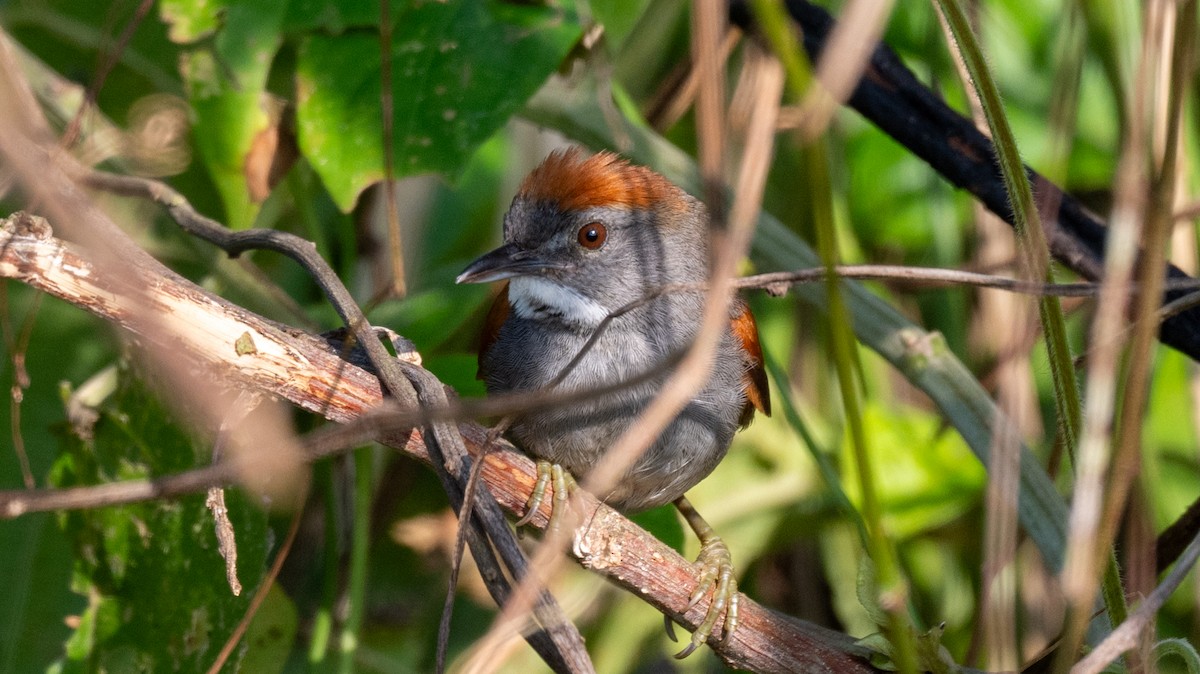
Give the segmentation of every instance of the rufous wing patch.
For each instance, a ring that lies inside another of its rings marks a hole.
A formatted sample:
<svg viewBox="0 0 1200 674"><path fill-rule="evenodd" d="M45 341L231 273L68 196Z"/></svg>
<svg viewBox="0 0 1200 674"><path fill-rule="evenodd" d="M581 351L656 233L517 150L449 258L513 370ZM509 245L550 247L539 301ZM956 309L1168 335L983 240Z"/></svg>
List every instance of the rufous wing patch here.
<svg viewBox="0 0 1200 674"><path fill-rule="evenodd" d="M631 164L617 155L609 152L600 152L589 157L576 147L552 153L526 177L518 193L518 198L556 203L562 211L576 211L594 207L610 206L652 210L663 209L686 209L685 193L661 175L648 168Z"/></svg>
<svg viewBox="0 0 1200 674"><path fill-rule="evenodd" d="M771 412L768 382L756 321L748 306L744 301L736 300L731 321L731 330L734 337L746 353L750 366L745 374L745 389L747 401L739 421L744 426L750 422L756 409L769 417Z"/></svg>
<svg viewBox="0 0 1200 674"><path fill-rule="evenodd" d="M485 319L478 355L478 368L476 378L482 380L486 374L483 370L484 356L498 338L501 327L508 319L511 309L508 293L508 284L506 280L502 285Z"/></svg>

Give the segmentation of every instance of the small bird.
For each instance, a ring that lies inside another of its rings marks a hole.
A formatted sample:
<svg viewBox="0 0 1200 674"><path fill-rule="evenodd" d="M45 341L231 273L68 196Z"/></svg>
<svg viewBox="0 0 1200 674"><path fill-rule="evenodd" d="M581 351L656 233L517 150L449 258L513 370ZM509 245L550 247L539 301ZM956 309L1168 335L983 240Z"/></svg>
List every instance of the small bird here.
<svg viewBox="0 0 1200 674"><path fill-rule="evenodd" d="M589 157L575 148L553 153L525 179L504 218L504 245L473 261L456 280L459 284L506 280L487 317L479 355L479 375L490 394L544 390L561 377L552 390L566 392L594 390L623 383L653 370L688 347L698 331L705 295L697 292L654 293L665 285L707 283L709 272L709 220L703 204L657 173L604 151ZM609 493L597 496L619 511L635 512L674 502L701 541L700 582L689 600L694 606L711 588L715 590L706 616L679 657L686 657L709 637L723 610L726 638L737 627L737 591L728 549L685 498L683 493L708 475L725 456L736 430L748 424L757 410L769 415L769 394L756 323L746 303L734 298L707 383ZM539 507L548 481L553 475L556 502L572 483L568 475L584 478L659 392L668 374L664 373L568 407L529 411L515 418L507 434L513 443L538 461L538 486L530 500L530 515ZM609 315L621 310L569 373L561 375Z"/></svg>

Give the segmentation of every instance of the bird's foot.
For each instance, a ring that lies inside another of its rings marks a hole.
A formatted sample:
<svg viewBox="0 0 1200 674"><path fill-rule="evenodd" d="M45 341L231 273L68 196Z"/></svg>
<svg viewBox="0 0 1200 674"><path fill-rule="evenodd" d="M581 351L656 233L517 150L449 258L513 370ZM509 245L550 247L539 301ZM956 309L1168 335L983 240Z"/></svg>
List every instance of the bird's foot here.
<svg viewBox="0 0 1200 674"><path fill-rule="evenodd" d="M523 526L531 521L543 503L547 486L552 484L553 488L551 510L547 530L551 532L557 531L570 506L569 501L571 494L577 486L573 476L560 465L541 460L536 461L537 477L534 487L526 506L526 514L514 524L518 527Z"/></svg>
<svg viewBox="0 0 1200 674"><path fill-rule="evenodd" d="M704 619L693 632L689 645L674 656L678 659L685 658L708 640L724 612L724 639L729 639L738 626L738 591L729 549L684 496L675 500L675 505L696 534L701 543L701 549L695 563L699 576L696 588L690 596L687 611L695 607L711 588L712 597ZM666 628L669 637L674 641L675 637L670 617L666 617Z"/></svg>
<svg viewBox="0 0 1200 674"><path fill-rule="evenodd" d="M702 542L701 550L695 564L699 571L699 580L696 588L689 598L688 610L695 607L712 588L713 593L705 618L692 634L690 642L684 649L674 656L678 659L685 658L708 640L724 612L724 638L728 639L736 629L738 622L738 591L731 558L728 548L719 536L714 535Z"/></svg>

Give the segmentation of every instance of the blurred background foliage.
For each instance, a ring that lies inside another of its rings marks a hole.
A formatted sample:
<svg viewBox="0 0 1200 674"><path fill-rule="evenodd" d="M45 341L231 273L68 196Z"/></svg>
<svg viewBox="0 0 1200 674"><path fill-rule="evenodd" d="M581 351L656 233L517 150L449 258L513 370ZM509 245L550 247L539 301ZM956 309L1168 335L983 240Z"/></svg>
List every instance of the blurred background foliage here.
<svg viewBox="0 0 1200 674"><path fill-rule="evenodd" d="M473 351L490 290L452 283L467 262L500 240L500 220L521 178L552 149L572 139L571 128L539 128L524 119L523 106L547 80L612 94L603 114L650 120L666 139L694 156L696 141L691 111L672 119L659 114L663 94L688 59L688 5L680 0L522 3L390 0L390 59L380 59L381 5L363 0L162 0L158 3L0 0L0 25L26 53L26 70L52 119L65 129L86 87L97 104L83 119L80 154L110 169L164 177L201 211L235 227L277 227L313 240L376 321L414 340L430 369L464 396L481 396ZM0 671L193 671L206 668L224 644L284 538L290 519L229 490L245 593L231 596L202 497L77 513L27 516L0 524ZM314 466L313 489L280 579L226 671L430 671L454 525L436 481L424 468L376 447ZM730 545L746 593L773 608L862 637L879 629L859 597L864 552L851 505L858 500L822 315L797 299L750 294L773 375L777 412L740 434L726 461L690 495ZM212 435L183 431L141 381L126 344L98 319L6 281L0 315L9 352L0 372L22 401L1 417L0 485L19 489L27 472L39 486L65 486L176 472L208 462ZM1109 205L1140 22L1134 2L1106 13L1061 0L994 0L971 7L1024 157L1103 214ZM883 360L863 348L865 417L890 535L911 585L910 613L921 630L945 624L943 642L957 662L986 667L978 629L985 470L928 398ZM834 206L845 261L1013 270L1011 232L988 230L969 199L854 113L842 111L827 134ZM1009 335L1006 308L970 289L915 290L902 284L872 283L870 290L917 324L941 333L952 351L991 391L1001 359L1026 359L1030 414L1024 438L1070 494L1069 464L1055 464L1053 387L1036 333ZM235 262L183 235L145 204L97 196L144 247L199 284L270 318L310 329L335 328L337 318L308 278L274 254L256 253ZM1196 363L1160 347L1145 428L1143 496L1157 533L1198 495ZM675 663L656 611L578 569L561 579L555 594L580 624L599 672L712 671L722 667L709 650ZM923 80L965 113L969 105L932 5L904 2L888 21L884 38ZM1029 659L1056 637L1062 601L1032 546L1023 541L1017 560L1021 657ZM763 205L801 239L812 238L795 144L781 136ZM461 658L488 626L495 608L469 572L458 594L451 640L451 658ZM1198 638L1197 585L1190 580L1158 618L1159 637ZM405 294L396 297L382 187L387 153L395 169ZM1175 263L1195 273L1195 222L1183 219L1171 250ZM1076 354L1083 350L1091 306L1066 302ZM517 639L503 671L538 671L540 661ZM671 515L650 513L651 527L694 556ZM1189 98L1184 140L1188 157L1196 150L1196 105ZM728 70L734 110L744 47L736 47ZM385 151L381 91L390 77L390 150ZM0 201L5 213L23 206L17 194ZM1182 192L1195 193L1197 179L1187 168ZM297 415L301 431L318 421Z"/></svg>

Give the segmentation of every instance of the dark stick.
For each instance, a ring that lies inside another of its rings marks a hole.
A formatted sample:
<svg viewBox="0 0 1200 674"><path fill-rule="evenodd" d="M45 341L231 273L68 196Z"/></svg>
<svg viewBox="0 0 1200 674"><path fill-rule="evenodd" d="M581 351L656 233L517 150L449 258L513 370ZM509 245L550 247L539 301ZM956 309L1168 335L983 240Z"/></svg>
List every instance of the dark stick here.
<svg viewBox="0 0 1200 674"><path fill-rule="evenodd" d="M505 578L488 578L500 568L492 548L493 543L515 579L522 579L527 573L527 562L508 526L502 511L489 490L480 488L475 494L475 506L470 516L472 523L462 522L467 543L479 565L489 591L498 605L503 606L512 594L512 587ZM543 621L541 629L532 631L526 638L547 664L556 672L595 672L580 636L574 626L561 611L548 591L542 589L539 593L534 614ZM444 421L432 421L426 424L423 434L431 462L455 511L461 511L471 470L470 459L461 434L455 424ZM444 407L447 401L444 386L431 372L406 363L405 374L413 384L422 407L431 408ZM484 532L491 532L503 529L509 536L485 536ZM444 655L445 646L439 643L438 650L439 661ZM438 662L438 671L444 670L444 662ZM443 638L443 630L439 628L439 640ZM572 647L562 648L560 644L568 644Z"/></svg>

